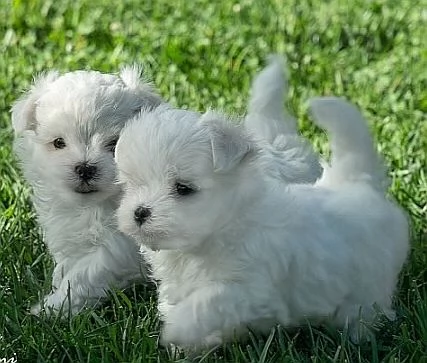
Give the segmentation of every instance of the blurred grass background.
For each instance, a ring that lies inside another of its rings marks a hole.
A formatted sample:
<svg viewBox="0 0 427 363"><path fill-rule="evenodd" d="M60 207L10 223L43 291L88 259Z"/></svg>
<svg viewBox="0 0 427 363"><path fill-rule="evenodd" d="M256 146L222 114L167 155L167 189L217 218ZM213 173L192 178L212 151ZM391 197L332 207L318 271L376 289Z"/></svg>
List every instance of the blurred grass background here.
<svg viewBox="0 0 427 363"><path fill-rule="evenodd" d="M19 172L11 147L13 136L10 124L10 106L29 87L33 76L45 70L58 69L63 72L79 69L94 69L114 73L124 64L143 63L149 76L164 97L177 106L201 111L213 106L235 114L244 113L251 79L261 68L267 55L274 52L287 55L291 79L289 107L299 117L302 132L322 154L328 151L326 136L307 121L305 103L310 95L344 95L362 108L387 165L392 183L390 192L408 212L412 225L412 254L402 274L396 303L399 319L395 322L386 324L373 342L356 346L349 342L345 334L326 328L307 328L287 331L277 327L268 337L252 336L249 342L228 345L203 357L204 362L427 362L427 206L427 92L427 46L426 35L427 5L424 1L398 0L287 0L195 1L79 0L5 0L0 8L0 359L16 358L17 362L166 362L172 359L165 350L157 346L159 326L156 315L154 290L140 286L113 293L111 303L64 321L39 319L28 315L28 308L50 285L52 263L42 243L42 239L29 198L29 190Z"/></svg>

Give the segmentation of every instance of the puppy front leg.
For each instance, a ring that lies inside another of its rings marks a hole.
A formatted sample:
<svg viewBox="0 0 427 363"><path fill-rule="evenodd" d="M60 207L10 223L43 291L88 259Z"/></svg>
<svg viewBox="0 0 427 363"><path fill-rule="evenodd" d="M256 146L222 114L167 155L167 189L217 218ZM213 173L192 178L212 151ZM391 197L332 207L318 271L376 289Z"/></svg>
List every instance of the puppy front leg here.
<svg viewBox="0 0 427 363"><path fill-rule="evenodd" d="M41 302L35 305L31 309L31 313L38 316L43 309L47 315L55 315L62 313L65 317L69 312L73 315L77 313L86 305L95 305L100 296L105 296L105 291L99 292L95 293L94 288L90 284L85 270L77 270L74 268L69 271L62 277L62 271L58 271L55 268L53 281L52 292L44 297ZM98 297L94 299L97 294Z"/></svg>
<svg viewBox="0 0 427 363"><path fill-rule="evenodd" d="M189 349L219 345L227 339L232 339L234 335L239 335L254 321L264 321L273 319L273 313L269 308L264 296L260 296L237 284L215 284L198 290L194 292L184 300L172 307L165 315L165 320L161 340L164 345L173 344Z"/></svg>
<svg viewBox="0 0 427 363"><path fill-rule="evenodd" d="M36 305L31 309L31 313L38 315L43 307L48 315L51 313L56 314L61 311L66 315L69 311L72 314L78 313L84 306L94 306L103 298L108 294L105 292L113 287L121 288L127 286L130 280L135 280L143 277L138 261L124 259L124 261L115 259L111 254L105 253L101 249L92 254L81 257L71 263L67 261L68 271L64 272L55 269L54 276L54 283L57 284L49 295L45 296L41 304ZM62 267L56 266L59 270Z"/></svg>

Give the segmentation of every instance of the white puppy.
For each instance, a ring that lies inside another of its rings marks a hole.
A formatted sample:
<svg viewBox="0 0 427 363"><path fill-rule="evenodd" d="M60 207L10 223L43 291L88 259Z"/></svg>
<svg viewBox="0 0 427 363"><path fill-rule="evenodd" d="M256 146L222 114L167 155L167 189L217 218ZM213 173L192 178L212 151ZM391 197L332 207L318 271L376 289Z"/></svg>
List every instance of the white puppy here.
<svg viewBox="0 0 427 363"><path fill-rule="evenodd" d="M39 77L30 90L13 106L12 113L13 126L17 135L15 147L22 164L24 173L33 190L33 202L45 236L45 242L56 264L52 280L52 292L33 308L31 313L38 314L43 307L48 307L47 312L58 312L63 304L74 313L78 311L86 304L91 305L106 295L106 290L112 286L120 288L128 285L131 280L143 278L141 259L133 241L117 230L115 214L121 191L116 182L116 168L113 155L118 136L126 121L141 109L157 106L161 101L148 84L140 81L140 71L135 67L123 68L119 76L104 74L94 71L77 71L62 75L53 71Z"/></svg>
<svg viewBox="0 0 427 363"><path fill-rule="evenodd" d="M290 183L313 183L320 177L322 169L317 156L310 145L297 134L297 121L284 106L284 99L288 93L288 76L285 70L285 60L280 56L276 55L269 58L268 65L253 79L247 115L244 122L246 128L264 149L265 157L270 156L270 162L265 163L266 173L274 178Z"/></svg>
<svg viewBox="0 0 427 363"><path fill-rule="evenodd" d="M392 318L392 298L398 274L405 260L408 249L408 225L404 213L384 196L382 168L372 147L370 135L361 115L354 106L338 98L312 100L311 108L317 122L328 130L332 139L333 158L331 166L317 184L289 184L264 176L263 152L241 126L233 126L219 115L207 113L197 121L181 112L161 107L151 112L144 112L125 128L118 142L116 156L120 179L124 186L124 197L118 210L119 228L138 242L151 264L154 278L159 280L159 311L164 322L161 342L199 348L224 342L244 332L247 326L265 333L277 322L287 327L327 318L342 328L349 322L353 338L358 337L360 319L369 323L375 321L376 311L373 305Z"/></svg>

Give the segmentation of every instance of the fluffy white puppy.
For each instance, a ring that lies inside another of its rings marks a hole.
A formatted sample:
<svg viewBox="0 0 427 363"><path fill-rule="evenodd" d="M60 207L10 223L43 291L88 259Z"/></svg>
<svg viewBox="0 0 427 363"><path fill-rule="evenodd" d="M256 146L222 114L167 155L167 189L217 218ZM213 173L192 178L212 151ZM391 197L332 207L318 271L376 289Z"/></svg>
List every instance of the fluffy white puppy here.
<svg viewBox="0 0 427 363"><path fill-rule="evenodd" d="M408 249L408 225L404 212L385 197L382 185L383 169L372 147L370 135L359 111L343 99L313 99L311 109L318 123L329 131L332 141L333 156L331 165L316 184L288 184L265 176L263 152L241 126L233 126L219 114L207 113L197 121L178 111L161 107L151 112L144 112L125 128L119 140L116 151L119 177L124 187L124 197L118 210L119 228L138 242L151 264L154 278L159 281L159 311L163 321L162 342L197 348L221 343L246 331L247 326L264 333L277 323L287 327L326 318L340 327L350 324L350 331L354 338L364 331L358 321L374 322L377 314L375 306L391 318L393 314L391 304L398 274L405 260Z"/></svg>
<svg viewBox="0 0 427 363"><path fill-rule="evenodd" d="M114 160L114 150L120 132L126 121L142 108L154 108L162 101L149 85L140 80L140 70L136 67L123 68L119 75L110 75L92 71L76 71L62 75L54 71L46 73L37 79L32 87L12 108L12 121L16 134L15 148L20 159L26 179L31 184L33 191L32 199L45 236L45 242L56 264L52 280L52 292L44 297L43 301L32 308L31 312L37 315L44 306L47 312L58 312L63 304L74 313L84 306L93 304L106 295L106 290L113 286L120 288L128 285L131 280L142 278L141 258L133 241L117 230L115 214L121 191L116 182L116 168Z"/></svg>
<svg viewBox="0 0 427 363"><path fill-rule="evenodd" d="M247 113L244 123L246 128L264 149L265 156L270 155L270 162L265 163L266 173L274 178L290 183L314 183L321 175L322 169L320 165L318 156L314 153L311 146L297 134L297 121L284 106L284 100L288 95L288 77L283 56L270 56L267 66L253 79Z"/></svg>

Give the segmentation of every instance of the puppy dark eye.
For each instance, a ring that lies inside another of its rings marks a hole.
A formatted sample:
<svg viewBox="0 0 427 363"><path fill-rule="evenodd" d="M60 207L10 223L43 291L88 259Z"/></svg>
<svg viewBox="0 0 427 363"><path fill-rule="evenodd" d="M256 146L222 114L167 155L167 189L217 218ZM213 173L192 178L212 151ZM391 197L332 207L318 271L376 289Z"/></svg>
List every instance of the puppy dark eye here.
<svg viewBox="0 0 427 363"><path fill-rule="evenodd" d="M66 144L63 138L55 138L53 142L53 146L57 149L61 149L65 148Z"/></svg>
<svg viewBox="0 0 427 363"><path fill-rule="evenodd" d="M115 152L116 147L118 140L118 138L111 140L107 145L106 143L106 148L111 152Z"/></svg>
<svg viewBox="0 0 427 363"><path fill-rule="evenodd" d="M174 187L177 194L181 196L187 196L193 194L197 191L197 189L189 184L185 184L181 182L176 182Z"/></svg>

